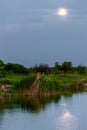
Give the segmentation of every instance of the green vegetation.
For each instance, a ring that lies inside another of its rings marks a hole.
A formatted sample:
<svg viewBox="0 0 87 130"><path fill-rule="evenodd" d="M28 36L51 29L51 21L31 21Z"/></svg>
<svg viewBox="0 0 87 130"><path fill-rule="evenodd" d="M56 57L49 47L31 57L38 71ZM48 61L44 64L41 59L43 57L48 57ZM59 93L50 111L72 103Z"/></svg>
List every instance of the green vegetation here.
<svg viewBox="0 0 87 130"><path fill-rule="evenodd" d="M4 70L9 73L20 74L28 74L28 69L26 68L22 65L18 64L7 63L6 65L5 63Z"/></svg>
<svg viewBox="0 0 87 130"><path fill-rule="evenodd" d="M10 74L12 75L7 75L6 77L0 78L0 83L2 88L3 84L6 88L6 85L10 85L11 87L11 91L9 92L17 92L21 91L21 92L30 87L33 83L36 78L36 75L33 74L29 75L16 75ZM1 90L3 91L6 89L4 88ZM8 92L8 87L6 91Z"/></svg>
<svg viewBox="0 0 87 130"><path fill-rule="evenodd" d="M57 92L61 93L70 91L74 92L75 91L79 91L83 90L85 85L84 85L86 81L87 83L87 76L85 75L71 74L56 74L54 75L46 75L48 76L44 75L42 76L40 80L40 90L43 92Z"/></svg>
<svg viewBox="0 0 87 130"><path fill-rule="evenodd" d="M35 73L33 74L40 72L38 73L45 74L50 74L51 72L51 68L46 64L42 64L38 65L35 65L35 66L28 69L30 73Z"/></svg>
<svg viewBox="0 0 87 130"><path fill-rule="evenodd" d="M19 75L9 74L10 75L6 75L5 77L0 78L0 83L7 84L13 84L17 81L21 80L24 76L23 75Z"/></svg>
<svg viewBox="0 0 87 130"><path fill-rule="evenodd" d="M20 79L21 80L16 80L13 85L14 90L22 90L29 89L33 83L35 81L36 77L35 75L28 75L30 76L26 76Z"/></svg>
<svg viewBox="0 0 87 130"><path fill-rule="evenodd" d="M29 92L37 94L36 93L40 94L43 93L61 93L75 91L75 92L78 91L84 90L84 88L87 89L87 67L85 66L80 65L76 67L75 65L75 68L72 64L72 62L68 62L66 61L61 64L59 62L55 62L55 65L52 67L50 67L46 64L35 65L34 67L28 68L24 67L23 65L10 63L5 64L1 59L0 61L0 93L4 93L2 92L9 93L13 92L11 93L17 92L18 94L21 90L22 94L23 92L28 91L28 93L26 92L25 95L29 94ZM39 72L39 76L37 75Z"/></svg>

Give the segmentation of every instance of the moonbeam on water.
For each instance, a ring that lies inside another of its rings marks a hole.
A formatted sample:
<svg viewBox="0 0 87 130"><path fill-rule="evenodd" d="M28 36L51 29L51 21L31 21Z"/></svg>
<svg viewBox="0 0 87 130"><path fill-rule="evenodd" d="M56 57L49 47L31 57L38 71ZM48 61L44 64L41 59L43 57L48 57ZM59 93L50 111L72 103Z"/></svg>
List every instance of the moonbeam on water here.
<svg viewBox="0 0 87 130"><path fill-rule="evenodd" d="M57 126L56 125L57 130L77 130L77 126L78 122L77 124L78 120L78 119L68 111L64 111L66 112L63 112L61 116L57 118L57 122L56 124Z"/></svg>

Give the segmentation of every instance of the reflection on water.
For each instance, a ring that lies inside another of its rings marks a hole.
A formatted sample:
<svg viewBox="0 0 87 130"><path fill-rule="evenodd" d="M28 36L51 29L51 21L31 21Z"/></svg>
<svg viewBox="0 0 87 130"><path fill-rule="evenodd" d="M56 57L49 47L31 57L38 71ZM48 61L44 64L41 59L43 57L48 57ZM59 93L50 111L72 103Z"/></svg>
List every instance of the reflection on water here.
<svg viewBox="0 0 87 130"><path fill-rule="evenodd" d="M34 97L36 98L32 97L18 97L0 98L0 130L12 130L10 129L15 130L15 129L18 130L24 130L24 127L26 127L26 130L38 130L40 128L42 130L47 130L48 124L50 124L51 123L47 121L51 119L53 120L53 118L48 119L48 118L45 117L45 115L47 107L50 108L50 104L53 103L54 105L54 106L59 102L60 98L59 96L56 97ZM50 114L49 111L48 114ZM44 124L45 122L45 126ZM46 126L47 124L47 128Z"/></svg>
<svg viewBox="0 0 87 130"><path fill-rule="evenodd" d="M61 116L57 119L57 130L77 130L77 126L78 122L77 118L68 111L64 111L66 112L63 112Z"/></svg>
<svg viewBox="0 0 87 130"><path fill-rule="evenodd" d="M67 104L65 103L61 103L61 106L67 107Z"/></svg>
<svg viewBox="0 0 87 130"><path fill-rule="evenodd" d="M0 130L24 130L26 127L26 130L86 130L87 128L87 103L86 105L87 99L87 94L83 93L84 94L74 94L73 96L69 97L63 97L65 96L59 97L60 96L52 97L30 97L7 97L4 98L0 97Z"/></svg>
<svg viewBox="0 0 87 130"><path fill-rule="evenodd" d="M65 102L64 102L60 104L62 107L62 114L57 118L56 125L57 130L77 130L78 126L78 118L74 115L68 110L68 102L70 105L72 103L72 99L74 98L66 98L69 99L65 101L67 101L67 103ZM64 101L66 99L64 96Z"/></svg>
<svg viewBox="0 0 87 130"><path fill-rule="evenodd" d="M11 110L15 109L16 108L21 108L21 110L25 111L36 112L36 113L41 111L41 109L45 110L46 106L53 102L56 103L58 103L59 99L60 101L60 96L56 96L54 97L50 96L36 97L24 97L18 96L20 97L12 97L6 98L8 97L4 98L6 97L2 98L0 98L0 111L5 109L6 108L10 109Z"/></svg>

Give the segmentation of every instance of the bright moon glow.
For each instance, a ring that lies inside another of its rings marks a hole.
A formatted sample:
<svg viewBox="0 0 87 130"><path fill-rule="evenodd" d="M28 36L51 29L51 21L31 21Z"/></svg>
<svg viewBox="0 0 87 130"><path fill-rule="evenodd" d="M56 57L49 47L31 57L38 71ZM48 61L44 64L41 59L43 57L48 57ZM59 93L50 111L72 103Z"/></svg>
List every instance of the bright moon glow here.
<svg viewBox="0 0 87 130"><path fill-rule="evenodd" d="M62 16L66 16L68 13L67 9L63 8L59 8L61 9L58 9L57 14L58 15Z"/></svg>

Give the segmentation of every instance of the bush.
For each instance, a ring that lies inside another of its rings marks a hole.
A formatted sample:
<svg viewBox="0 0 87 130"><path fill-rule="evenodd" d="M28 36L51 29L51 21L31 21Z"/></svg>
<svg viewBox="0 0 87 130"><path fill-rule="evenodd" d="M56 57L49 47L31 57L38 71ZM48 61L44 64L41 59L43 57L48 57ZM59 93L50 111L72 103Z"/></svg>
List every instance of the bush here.
<svg viewBox="0 0 87 130"><path fill-rule="evenodd" d="M28 73L28 69L23 66L24 65L16 64L9 63L5 65L4 69L8 72L16 74L27 74Z"/></svg>

